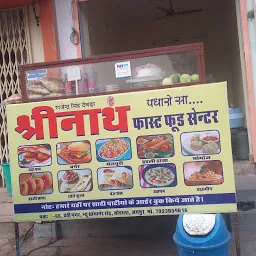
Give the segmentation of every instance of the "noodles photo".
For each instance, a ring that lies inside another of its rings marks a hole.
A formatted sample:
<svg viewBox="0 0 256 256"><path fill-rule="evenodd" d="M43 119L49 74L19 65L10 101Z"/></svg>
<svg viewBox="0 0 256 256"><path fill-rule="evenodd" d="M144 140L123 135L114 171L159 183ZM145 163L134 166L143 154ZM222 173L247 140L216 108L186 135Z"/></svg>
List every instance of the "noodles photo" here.
<svg viewBox="0 0 256 256"><path fill-rule="evenodd" d="M215 185L222 184L224 180L223 179L223 174L222 165L220 161L206 161L204 162L195 162L185 163L184 165L184 169L185 183L187 186L206 185Z"/></svg>

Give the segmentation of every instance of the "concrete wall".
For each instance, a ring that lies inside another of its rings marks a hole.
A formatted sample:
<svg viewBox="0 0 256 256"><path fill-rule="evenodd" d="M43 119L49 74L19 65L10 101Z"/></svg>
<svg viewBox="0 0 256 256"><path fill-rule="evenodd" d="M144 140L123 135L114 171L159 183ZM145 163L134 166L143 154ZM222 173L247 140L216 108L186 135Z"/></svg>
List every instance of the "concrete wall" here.
<svg viewBox="0 0 256 256"><path fill-rule="evenodd" d="M75 45L71 43L70 38L70 36L72 32L72 27L74 26L72 14L72 0L55 0L56 11L56 15L58 34L59 45L60 57L61 60L77 58L77 49Z"/></svg>
<svg viewBox="0 0 256 256"><path fill-rule="evenodd" d="M44 53L42 37L41 25L37 26L33 11L32 6L28 6L28 17L30 36L31 45L32 55L32 61L33 63L42 62L44 61ZM38 14L39 12L39 6L37 4L36 8Z"/></svg>
<svg viewBox="0 0 256 256"><path fill-rule="evenodd" d="M89 15L87 5L83 4L80 4L80 18L82 26L80 33L81 33L81 37L83 49L82 48L83 53L83 57L87 57L92 55L91 50L91 46L89 28L89 19L88 21Z"/></svg>

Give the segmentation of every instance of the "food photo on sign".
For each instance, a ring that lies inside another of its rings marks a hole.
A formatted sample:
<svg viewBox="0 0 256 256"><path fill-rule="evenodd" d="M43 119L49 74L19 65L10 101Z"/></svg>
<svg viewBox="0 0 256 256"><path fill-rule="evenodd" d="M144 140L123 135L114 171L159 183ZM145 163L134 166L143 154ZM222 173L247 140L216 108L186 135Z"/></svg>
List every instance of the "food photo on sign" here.
<svg viewBox="0 0 256 256"><path fill-rule="evenodd" d="M98 181L98 185L99 189L103 191L108 190L118 190L129 189L133 188L133 175L132 168L128 166L123 166L125 167L102 168L97 169Z"/></svg>
<svg viewBox="0 0 256 256"><path fill-rule="evenodd" d="M91 153L91 146L89 141L80 141L76 142L62 142L57 144L57 158L59 165L76 164L87 163L91 162L92 158Z"/></svg>
<svg viewBox="0 0 256 256"><path fill-rule="evenodd" d="M183 167L185 184L188 186L211 185L220 185L224 182L223 169L221 161L203 161L201 162L190 162L184 163Z"/></svg>
<svg viewBox="0 0 256 256"><path fill-rule="evenodd" d="M96 141L96 148L97 160L100 162L116 161L129 160L133 157L132 156L131 142L130 138L112 138L108 139L101 139Z"/></svg>
<svg viewBox="0 0 256 256"><path fill-rule="evenodd" d="M86 192L91 191L93 187L92 182L92 171L89 169L83 169L81 170L69 170L59 171L58 174L58 182L59 192L62 193L84 192Z"/></svg>
<svg viewBox="0 0 256 256"><path fill-rule="evenodd" d="M53 193L53 180L52 175L49 171L44 173L23 173L19 175L19 182L20 194L24 196L33 195L38 195L49 194Z"/></svg>
<svg viewBox="0 0 256 256"><path fill-rule="evenodd" d="M184 156L203 155L211 155L218 154L221 152L221 148L220 137L219 132L215 130L211 131L203 131L187 133L183 133L181 136L182 153Z"/></svg>
<svg viewBox="0 0 256 256"><path fill-rule="evenodd" d="M19 166L22 168L28 168L37 167L50 166L52 163L52 157L51 146L48 144L43 144L39 145L30 145L22 146L18 147L18 154Z"/></svg>
<svg viewBox="0 0 256 256"><path fill-rule="evenodd" d="M139 168L140 180L140 184L142 188L154 188L171 187L175 187L177 184L177 179L176 166L173 164L153 164L151 165L141 165Z"/></svg>
<svg viewBox="0 0 256 256"><path fill-rule="evenodd" d="M136 141L137 147L137 153L139 158L142 159L160 158L164 158L173 157L175 153L174 148L174 140L172 135L168 134L164 135L156 135L142 136L138 137Z"/></svg>

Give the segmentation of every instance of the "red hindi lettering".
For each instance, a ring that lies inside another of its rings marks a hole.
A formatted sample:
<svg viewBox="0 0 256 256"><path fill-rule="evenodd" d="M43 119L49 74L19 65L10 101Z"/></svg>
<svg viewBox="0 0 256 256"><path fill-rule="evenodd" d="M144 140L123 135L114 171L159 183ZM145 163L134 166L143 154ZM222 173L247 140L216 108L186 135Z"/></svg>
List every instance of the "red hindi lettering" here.
<svg viewBox="0 0 256 256"><path fill-rule="evenodd" d="M49 134L50 138L58 138L57 117L68 117L61 121L61 128L65 131L69 131L73 129L73 125L76 124L76 132L77 136L84 136L86 132L85 130L84 115L89 115L90 127L91 135L99 135L99 115L102 111L102 116L104 116L103 125L105 130L114 131L120 130L120 132L128 132L128 123L127 112L130 111L130 106L124 106L113 108L109 107L105 108L101 111L101 109L94 109L79 111L63 112L55 113L53 108L46 106L39 106L32 109L32 113L31 117L26 115L19 116L17 119L17 126L14 130L21 134L25 132L22 136L28 140L32 138L35 134L38 141L45 138L44 129L44 119L48 119ZM117 112L118 120L113 124ZM34 127L32 127L30 123L33 119L34 123Z"/></svg>
<svg viewBox="0 0 256 256"><path fill-rule="evenodd" d="M89 110L84 111L89 115L90 123L90 127L91 135L99 135L99 121L98 114L101 113L101 109L93 109Z"/></svg>
<svg viewBox="0 0 256 256"><path fill-rule="evenodd" d="M35 123L36 134L36 138L37 140L44 139L44 132L43 119L48 119L48 123L49 131L50 138L58 138L58 132L56 115L53 109L54 108L52 108L48 106L41 106L33 108L32 112L32 116L31 116Z"/></svg>
<svg viewBox="0 0 256 256"><path fill-rule="evenodd" d="M38 128L36 129L30 125L30 117L26 115L22 115L17 118L17 125L19 125L15 128L15 132L16 131L21 134L25 131L27 131L21 136L24 138L28 140L32 138L36 133L37 131L38 133ZM40 134L40 131L39 132Z"/></svg>
<svg viewBox="0 0 256 256"><path fill-rule="evenodd" d="M69 131L73 129L73 124L76 124L76 132L77 136L84 136L85 134L84 116L84 112L86 111L74 111L70 112L60 112L61 116L74 116L72 117L61 120L61 128L65 131ZM57 116L59 116L58 113Z"/></svg>
<svg viewBox="0 0 256 256"><path fill-rule="evenodd" d="M130 106L124 106L120 107L116 107L115 110L113 108L109 107L103 109L102 111L102 115L106 117L103 119L103 123L104 129L108 130L109 131L115 131L120 130L120 132L128 132L128 123L127 112L130 111ZM115 120L115 112L119 113L118 114L118 122L117 124L113 124L113 123Z"/></svg>

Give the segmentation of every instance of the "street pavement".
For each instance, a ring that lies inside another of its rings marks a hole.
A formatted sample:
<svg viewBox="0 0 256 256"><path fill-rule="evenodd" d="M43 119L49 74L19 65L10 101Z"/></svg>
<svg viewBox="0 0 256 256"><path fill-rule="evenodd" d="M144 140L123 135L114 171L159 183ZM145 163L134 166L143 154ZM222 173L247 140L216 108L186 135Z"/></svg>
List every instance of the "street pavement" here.
<svg viewBox="0 0 256 256"><path fill-rule="evenodd" d="M143 255L152 256L177 256L177 250L172 241L172 238L167 236L163 237L153 238L140 236L128 237L122 236L124 237L83 237L67 238L56 241L52 239L46 238L35 239L31 237L22 244L21 250L22 256L98 256L103 255L106 256L145 256ZM256 231L254 232L240 232L241 252L241 256L256 256ZM0 238L0 256L15 256L15 239ZM229 256L233 256L237 255L235 250L234 235L230 245Z"/></svg>
<svg viewBox="0 0 256 256"><path fill-rule="evenodd" d="M32 232L27 233L33 224L31 223L24 224L20 224L21 250L22 256L96 256L100 255L109 256L145 256L177 256L177 250L172 240L172 234L162 233L158 230L157 234L152 237L148 234L147 236L140 235L134 236L113 236L105 234L101 236L101 235L66 238L56 241L47 238L41 238L35 239L32 234ZM12 202L3 192L0 201L0 256L16 256L13 218L12 213ZM240 230L240 236L241 256L256 256L256 229L253 229L255 225L249 225L253 228L246 230ZM232 234L232 240L230 244L229 256L237 256L235 248L234 234ZM7 221L11 223L3 223ZM150 231L150 227L146 229Z"/></svg>

